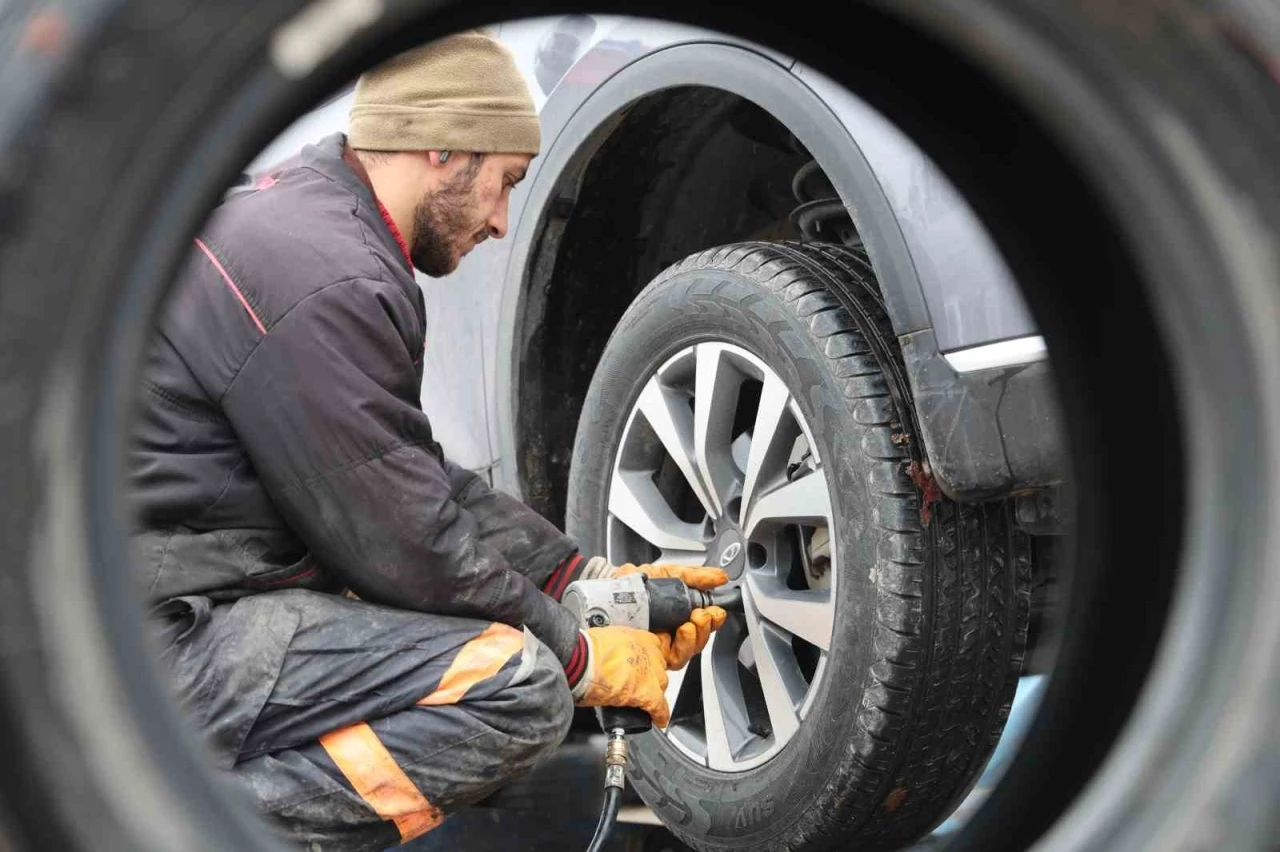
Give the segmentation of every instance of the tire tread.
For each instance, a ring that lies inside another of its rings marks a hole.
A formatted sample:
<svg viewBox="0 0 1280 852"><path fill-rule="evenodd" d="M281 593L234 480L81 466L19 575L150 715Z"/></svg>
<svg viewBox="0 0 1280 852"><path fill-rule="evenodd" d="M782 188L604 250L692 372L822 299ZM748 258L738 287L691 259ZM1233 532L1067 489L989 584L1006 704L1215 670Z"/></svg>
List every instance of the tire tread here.
<svg viewBox="0 0 1280 852"><path fill-rule="evenodd" d="M942 498L931 502L927 519L922 510L923 494L910 475L911 465L923 463L902 357L868 258L860 251L834 245L748 242L710 249L673 265L649 286L656 289L675 276L705 268L735 273L774 295L805 325L841 390L844 405L861 432L858 447L873 471L867 482L879 543L873 572L876 662L867 673L856 715L856 731L837 767L806 814L763 844L727 846L674 827L683 840L697 850L750 849L828 850L857 841L861 850L898 848L933 829L972 787L1001 734L1021 669L1029 611L1030 541L1013 522L1006 504L961 505ZM653 807L672 801L659 784L649 780L642 761L632 772L632 782Z"/></svg>

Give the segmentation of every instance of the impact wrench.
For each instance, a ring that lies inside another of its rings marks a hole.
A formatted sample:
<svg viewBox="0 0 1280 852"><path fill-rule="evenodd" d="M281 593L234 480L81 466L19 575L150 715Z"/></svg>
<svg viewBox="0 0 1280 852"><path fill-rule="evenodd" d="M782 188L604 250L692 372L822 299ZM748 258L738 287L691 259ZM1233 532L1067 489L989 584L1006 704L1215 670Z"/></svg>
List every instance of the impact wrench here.
<svg viewBox="0 0 1280 852"><path fill-rule="evenodd" d="M618 625L656 632L672 633L688 620L694 609L715 605L729 611L742 612L742 591L738 588L726 588L705 592L691 588L678 578L651 578L638 573L619 578L575 581L563 592L562 602L576 617L583 628ZM586 852L599 852L610 835L618 814L628 759L627 734L643 733L653 726L648 712L637 708L605 707L597 711L603 729L608 736L606 752L605 800L595 834Z"/></svg>

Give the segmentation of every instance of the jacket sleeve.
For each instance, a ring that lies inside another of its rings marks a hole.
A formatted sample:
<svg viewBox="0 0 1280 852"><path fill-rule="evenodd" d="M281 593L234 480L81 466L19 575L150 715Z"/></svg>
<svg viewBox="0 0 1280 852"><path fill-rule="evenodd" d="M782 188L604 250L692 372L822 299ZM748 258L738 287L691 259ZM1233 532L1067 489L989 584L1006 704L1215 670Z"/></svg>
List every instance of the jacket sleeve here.
<svg viewBox="0 0 1280 852"><path fill-rule="evenodd" d="M355 280L334 284L306 299L272 324L224 392L221 403L258 475L283 516L318 561L365 600L418 611L496 620L515 626L526 625L566 663L577 643L577 627L571 615L525 576L510 569L501 552L486 541L473 514L457 501L443 456L418 401L420 392L410 341L417 323L412 303L398 285L378 281Z"/></svg>
<svg viewBox="0 0 1280 852"><path fill-rule="evenodd" d="M548 583L554 573L579 552L576 544L549 521L530 507L507 493L492 488L478 475L445 459L444 466L452 484L454 499L475 518L481 539L502 554L509 567L528 578L546 592Z"/></svg>

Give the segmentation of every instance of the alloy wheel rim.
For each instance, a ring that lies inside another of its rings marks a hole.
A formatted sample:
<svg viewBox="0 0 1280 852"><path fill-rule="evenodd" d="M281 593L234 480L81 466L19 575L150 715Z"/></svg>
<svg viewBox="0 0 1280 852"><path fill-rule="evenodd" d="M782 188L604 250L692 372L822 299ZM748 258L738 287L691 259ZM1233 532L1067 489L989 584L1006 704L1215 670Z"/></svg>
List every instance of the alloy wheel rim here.
<svg viewBox="0 0 1280 852"><path fill-rule="evenodd" d="M827 665L835 623L837 556L825 532L833 527L833 507L826 468L802 412L783 380L757 356L734 344L712 340L684 348L665 361L646 382L627 419L611 475L605 555L612 564L658 562L725 567L732 585L742 587L744 608L714 634L703 652L681 670L670 672L667 696L674 717L662 733L686 758L714 770L741 773L775 757L796 734L809 711Z"/></svg>

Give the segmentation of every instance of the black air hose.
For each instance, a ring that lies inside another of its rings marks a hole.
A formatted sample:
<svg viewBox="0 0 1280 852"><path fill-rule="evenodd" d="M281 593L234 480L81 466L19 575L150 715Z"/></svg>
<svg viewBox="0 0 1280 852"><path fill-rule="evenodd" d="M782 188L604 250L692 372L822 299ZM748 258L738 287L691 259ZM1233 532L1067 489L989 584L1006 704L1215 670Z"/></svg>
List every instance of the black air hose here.
<svg viewBox="0 0 1280 852"><path fill-rule="evenodd" d="M606 790L604 805L593 837L586 852L600 852L604 847L611 833L619 811L622 793L622 787L610 787Z"/></svg>

